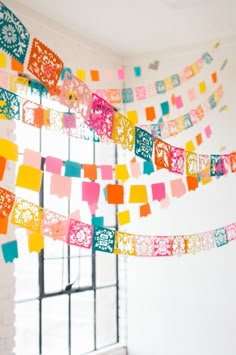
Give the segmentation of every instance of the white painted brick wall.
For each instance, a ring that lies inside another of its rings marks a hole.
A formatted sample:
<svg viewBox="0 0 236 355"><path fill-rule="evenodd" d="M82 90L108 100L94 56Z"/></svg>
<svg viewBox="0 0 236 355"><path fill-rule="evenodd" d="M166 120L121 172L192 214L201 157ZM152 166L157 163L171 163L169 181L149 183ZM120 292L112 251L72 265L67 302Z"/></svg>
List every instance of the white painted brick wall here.
<svg viewBox="0 0 236 355"><path fill-rule="evenodd" d="M14 303L15 289L14 264L5 263L3 259L2 253L0 250L0 355L14 355L13 348L14 350L15 324ZM15 167L14 164L15 163L7 162L6 170L5 172L3 181L0 182L0 186L4 187L12 191L14 190L14 179L15 181L14 172ZM7 121L1 120L0 137L10 139L8 140L14 141L15 137L14 133L15 125L14 121ZM6 242L10 241L14 239L14 227L10 225L9 226L7 235L0 235L0 245Z"/></svg>

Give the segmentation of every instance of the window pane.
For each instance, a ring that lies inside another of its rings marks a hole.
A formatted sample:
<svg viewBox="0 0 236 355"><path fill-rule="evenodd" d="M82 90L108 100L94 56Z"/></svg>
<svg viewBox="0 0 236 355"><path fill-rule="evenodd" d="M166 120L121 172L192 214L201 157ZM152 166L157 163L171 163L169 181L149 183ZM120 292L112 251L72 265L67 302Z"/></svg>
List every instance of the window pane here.
<svg viewBox="0 0 236 355"><path fill-rule="evenodd" d="M45 260L44 263L44 277L45 293L57 292L58 291L65 290L66 285L68 284L67 263L67 259L57 259L53 260Z"/></svg>
<svg viewBox="0 0 236 355"><path fill-rule="evenodd" d="M73 287L74 288L89 286L92 286L92 258L90 257L81 257L77 258L71 258L70 261L70 278L71 282L74 282Z"/></svg>
<svg viewBox="0 0 236 355"><path fill-rule="evenodd" d="M71 355L77 355L85 353L94 350L94 306L93 301L94 297L93 295L93 291L83 292L84 293L76 294L72 295L71 299L72 303L71 314L71 322L72 337L71 342L72 350Z"/></svg>
<svg viewBox="0 0 236 355"><path fill-rule="evenodd" d="M42 353L48 355L55 355L53 354L62 355L68 355L68 295L64 296L61 296L43 299L42 304L42 349L43 349Z"/></svg>
<svg viewBox="0 0 236 355"><path fill-rule="evenodd" d="M97 318L96 324L97 340L97 347L99 348L115 343L117 340L117 323L116 316L117 318L116 305L116 287L108 288L97 290L97 304L96 308Z"/></svg>
<svg viewBox="0 0 236 355"><path fill-rule="evenodd" d="M36 253L30 253L28 249L28 238L26 234L26 230L18 228L16 228L15 234L17 239L18 245L18 251L20 256L15 262L16 289L15 296L16 300L23 300L31 298L38 297L39 293L38 278L38 263L39 255Z"/></svg>
<svg viewBox="0 0 236 355"><path fill-rule="evenodd" d="M96 284L98 287L101 286L109 285L117 283L116 282L116 257L114 254L102 253L98 253L100 252L96 253Z"/></svg>
<svg viewBox="0 0 236 355"><path fill-rule="evenodd" d="M27 302L23 303L15 303L15 329L16 333L15 338L15 354L22 354L26 355L39 354L39 303L36 299L36 301Z"/></svg>
<svg viewBox="0 0 236 355"><path fill-rule="evenodd" d="M51 238L52 237L45 237L44 240L44 257L45 259L50 258L60 258L67 257L67 244L61 241L56 241Z"/></svg>

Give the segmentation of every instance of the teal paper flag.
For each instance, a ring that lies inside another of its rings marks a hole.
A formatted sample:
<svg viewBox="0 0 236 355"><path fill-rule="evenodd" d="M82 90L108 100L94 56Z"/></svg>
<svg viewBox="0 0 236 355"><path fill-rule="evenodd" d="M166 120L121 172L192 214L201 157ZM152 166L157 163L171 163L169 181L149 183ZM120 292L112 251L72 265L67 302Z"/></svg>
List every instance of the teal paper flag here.
<svg viewBox="0 0 236 355"><path fill-rule="evenodd" d="M68 72L72 74L72 72L71 68L65 67L64 69L63 67L61 74L61 78L59 79L63 80L65 76L65 73Z"/></svg>
<svg viewBox="0 0 236 355"><path fill-rule="evenodd" d="M15 258L18 258L18 248L17 241L15 240L10 242L2 244L2 251L4 259L6 263L9 262L13 262Z"/></svg>
<svg viewBox="0 0 236 355"><path fill-rule="evenodd" d="M152 161L144 161L143 166L143 174L145 174L149 175L154 172L154 167Z"/></svg>
<svg viewBox="0 0 236 355"><path fill-rule="evenodd" d="M140 77L141 75L141 68L139 67L134 67L134 73L136 77Z"/></svg>
<svg viewBox="0 0 236 355"><path fill-rule="evenodd" d="M108 229L95 226L94 225L93 240L92 251L100 251L109 253L113 253L114 249L115 235L115 231Z"/></svg>
<svg viewBox="0 0 236 355"><path fill-rule="evenodd" d="M92 217L92 225L98 227L104 227L104 217L102 216L97 216L99 217L93 216Z"/></svg>
<svg viewBox="0 0 236 355"><path fill-rule="evenodd" d="M184 115L185 129L188 129L193 126L193 125L190 114L186 114Z"/></svg>
<svg viewBox="0 0 236 355"><path fill-rule="evenodd" d="M161 108L163 116L164 115L168 115L169 113L169 105L168 101L164 101L166 102L161 103Z"/></svg>
<svg viewBox="0 0 236 355"><path fill-rule="evenodd" d="M222 228L217 229L214 231L214 235L216 246L219 247L220 247L228 243L226 231L224 227Z"/></svg>
<svg viewBox="0 0 236 355"><path fill-rule="evenodd" d="M171 76L172 82L174 88L179 86L180 85L180 81L179 76L178 74L175 74Z"/></svg>
<svg viewBox="0 0 236 355"><path fill-rule="evenodd" d="M12 57L16 59L19 63L23 64L25 59L29 43L30 35L29 33L23 24L4 4L0 2L0 48L2 49Z"/></svg>
<svg viewBox="0 0 236 355"><path fill-rule="evenodd" d="M65 176L72 177L81 177L81 164L76 162L70 161L69 160L65 162Z"/></svg>
<svg viewBox="0 0 236 355"><path fill-rule="evenodd" d="M165 83L164 80L160 80L162 81L157 81L155 82L156 86L157 93L160 94L164 94L166 91L165 87Z"/></svg>
<svg viewBox="0 0 236 355"><path fill-rule="evenodd" d="M143 159L147 160L151 160L152 156L153 148L153 135L139 127L135 127L135 155Z"/></svg>
<svg viewBox="0 0 236 355"><path fill-rule="evenodd" d="M2 105L0 105L0 115L3 115L6 119L11 120L13 119L20 120L20 97L14 93L11 92L2 88L0 88L0 101L2 101Z"/></svg>
<svg viewBox="0 0 236 355"><path fill-rule="evenodd" d="M130 103L134 101L134 97L132 88L125 88L123 89L122 90L122 101L125 105L125 103Z"/></svg>

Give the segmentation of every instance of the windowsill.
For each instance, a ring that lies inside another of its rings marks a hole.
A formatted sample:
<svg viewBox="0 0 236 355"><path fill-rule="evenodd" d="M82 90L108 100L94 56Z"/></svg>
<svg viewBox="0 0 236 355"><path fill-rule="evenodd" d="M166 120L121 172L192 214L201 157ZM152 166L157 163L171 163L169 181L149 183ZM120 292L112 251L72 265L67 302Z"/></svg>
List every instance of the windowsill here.
<svg viewBox="0 0 236 355"><path fill-rule="evenodd" d="M119 344L115 344L117 345L110 346L103 349L92 352L91 355L126 355L127 353L126 347Z"/></svg>

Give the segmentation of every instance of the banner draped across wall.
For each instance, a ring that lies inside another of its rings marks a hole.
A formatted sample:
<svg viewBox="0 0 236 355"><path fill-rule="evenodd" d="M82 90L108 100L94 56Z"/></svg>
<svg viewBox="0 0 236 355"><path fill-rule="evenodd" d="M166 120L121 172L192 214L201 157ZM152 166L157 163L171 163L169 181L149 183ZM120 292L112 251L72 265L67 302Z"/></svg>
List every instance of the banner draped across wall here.
<svg viewBox="0 0 236 355"><path fill-rule="evenodd" d="M186 254L192 254L202 251L209 250L215 247L220 247L231 241L236 239L236 224L235 222L224 227L218 228L214 230L196 234L172 236L147 236L127 233L87 224L75 219L71 219L43 208L24 199L15 196L15 194L2 188L0 204L0 222L1 229L7 228L8 220L11 213L11 223L19 227L27 229L29 237L29 250L39 252L44 246L43 239L43 235L66 243L72 245L84 248L91 248L96 251L134 256L180 256ZM17 240L2 244L3 257L6 262L13 262L18 256Z"/></svg>
<svg viewBox="0 0 236 355"><path fill-rule="evenodd" d="M22 109L24 122L40 129L44 128L66 133L77 138L84 138L82 125L98 136L97 140L104 142L114 142L121 145L125 149L133 150L136 156L153 166L152 157L157 170L164 168L179 174L186 173L190 186L194 185L198 178L206 179L213 176L223 176L230 170L236 172L236 152L222 155L215 154L207 155L198 155L170 145L160 139L175 135L201 121L205 113L217 106L223 95L222 84L217 88L204 104L200 105L189 113L174 120L156 124L156 136L135 125L131 120L115 111L109 102L96 94L91 92L84 82L64 68L64 64L60 57L37 38L32 39L27 68L43 85L53 98L68 108L68 112L62 112L51 110L22 98L13 92L0 88L0 119L20 119ZM0 234L6 234L9 218L12 224L25 229L29 232L29 250L39 252L43 247L43 236L47 236L79 247L91 248L95 251L110 253L140 256L166 256L187 254L222 246L236 238L236 223L231 224L213 231L190 235L170 236L150 236L136 235L87 224L76 219L72 219L41 207L15 195L16 194L0 187ZM30 34L21 22L4 4L0 2L0 47L22 66L25 60L30 41ZM163 94L174 89L200 72L204 64L209 64L214 60L209 53L205 52L200 58L179 73L150 84L146 89L144 86L135 88L136 98L145 99L147 89L150 93ZM7 159L17 161L18 157L18 147L5 139L0 140L0 178L3 178ZM2 244L2 252L5 262L11 262L18 257L17 240ZM132 88L125 88L118 92L112 92L113 97L123 103L129 103L134 101L134 92ZM27 188L25 184L25 170L33 167L23 163L19 168L16 185ZM138 194L135 184L130 191L130 202L144 203L148 201L136 201ZM38 184L37 191L39 191L43 172L38 167L36 172ZM167 106L162 104L161 108L165 116ZM93 78L95 82L98 78L98 74L93 71ZM61 87L57 86L63 73L63 81ZM99 195L97 188L93 195ZM178 99L178 105L182 103ZM53 176L63 176L55 174Z"/></svg>

